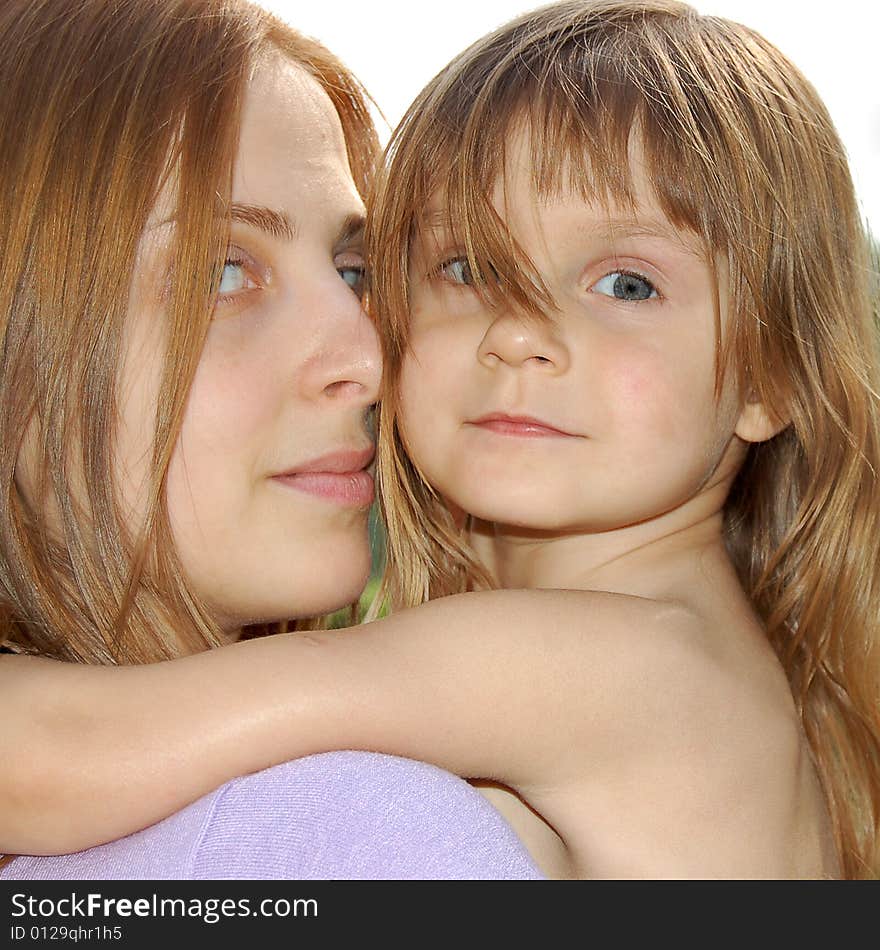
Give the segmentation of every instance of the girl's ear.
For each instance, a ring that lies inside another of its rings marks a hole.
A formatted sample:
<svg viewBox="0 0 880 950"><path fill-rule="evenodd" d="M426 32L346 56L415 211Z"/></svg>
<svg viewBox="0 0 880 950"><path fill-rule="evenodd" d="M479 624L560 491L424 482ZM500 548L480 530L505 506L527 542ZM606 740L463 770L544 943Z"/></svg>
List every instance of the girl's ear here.
<svg viewBox="0 0 880 950"><path fill-rule="evenodd" d="M765 404L759 400L756 394L751 393L741 411L734 433L745 442L754 443L767 441L788 426L789 422L779 417Z"/></svg>

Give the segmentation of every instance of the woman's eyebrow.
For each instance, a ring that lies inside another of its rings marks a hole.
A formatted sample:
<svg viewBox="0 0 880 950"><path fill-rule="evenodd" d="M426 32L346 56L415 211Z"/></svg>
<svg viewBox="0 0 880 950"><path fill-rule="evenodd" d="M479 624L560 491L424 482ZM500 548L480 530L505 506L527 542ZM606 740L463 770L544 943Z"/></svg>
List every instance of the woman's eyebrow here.
<svg viewBox="0 0 880 950"><path fill-rule="evenodd" d="M230 207L230 216L232 220L242 222L258 229L276 238L292 242L296 233L296 229L290 218L285 212L262 206L234 203Z"/></svg>
<svg viewBox="0 0 880 950"><path fill-rule="evenodd" d="M291 242L296 236L296 227L287 213L264 206L235 203L230 208L231 219L254 227L276 238ZM362 240L365 224L365 219L362 213L353 213L345 218L334 245L336 249L347 247Z"/></svg>
<svg viewBox="0 0 880 950"><path fill-rule="evenodd" d="M334 253L338 252L344 249L363 242L363 238L365 226L365 218L363 214L357 213L353 213L346 217L340 230L339 235L334 245Z"/></svg>

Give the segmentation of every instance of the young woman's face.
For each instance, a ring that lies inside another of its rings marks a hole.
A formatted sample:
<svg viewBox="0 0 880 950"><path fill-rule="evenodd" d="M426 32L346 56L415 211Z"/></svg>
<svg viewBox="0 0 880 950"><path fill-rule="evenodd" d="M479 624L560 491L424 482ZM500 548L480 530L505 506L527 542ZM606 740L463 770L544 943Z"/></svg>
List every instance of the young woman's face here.
<svg viewBox="0 0 880 950"><path fill-rule="evenodd" d="M528 139L522 135L511 150L506 178L497 185L493 203L539 271L561 309L543 321L484 305L473 289L463 250L442 224L424 238L412 261L411 345L402 369L400 425L408 450L428 481L456 506L483 520L533 530L599 532L635 524L672 510L735 472L746 447L736 434L740 416L739 399L727 383L718 401L715 396L716 325L712 274L692 237L673 228L656 205L636 154L633 158L638 202L637 214L597 208L572 191L537 199L531 184Z"/></svg>
<svg viewBox="0 0 880 950"><path fill-rule="evenodd" d="M366 413L377 397L381 362L376 331L360 307L362 204L349 170L341 124L329 99L314 79L279 55L259 66L247 88L232 194L234 220L215 313L196 374L168 478L167 500L177 547L189 579L224 628L233 631L244 623L323 613L356 600L368 576L370 561L366 525L374 487L368 468L374 451ZM167 210L160 201L145 239L142 275L133 288L127 355L121 374L122 424L118 449L124 494L134 514L142 508L153 434L151 423L156 403L163 346L160 298L162 249L168 238Z"/></svg>

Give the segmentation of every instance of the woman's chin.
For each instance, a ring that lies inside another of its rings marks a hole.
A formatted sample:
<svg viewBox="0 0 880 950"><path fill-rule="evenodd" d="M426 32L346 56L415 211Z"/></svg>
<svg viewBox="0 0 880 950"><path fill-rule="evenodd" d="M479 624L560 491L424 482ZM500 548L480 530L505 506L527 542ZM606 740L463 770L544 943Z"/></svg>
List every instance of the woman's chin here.
<svg viewBox="0 0 880 950"><path fill-rule="evenodd" d="M190 586L224 630L237 630L244 626L316 617L335 612L358 601L370 577L372 561L365 517L363 523L332 532L266 535L244 539L250 543L223 546L223 557L212 557L209 570L204 569L207 556L187 558L185 562ZM193 564L203 569L194 571ZM196 554L205 554L203 547Z"/></svg>

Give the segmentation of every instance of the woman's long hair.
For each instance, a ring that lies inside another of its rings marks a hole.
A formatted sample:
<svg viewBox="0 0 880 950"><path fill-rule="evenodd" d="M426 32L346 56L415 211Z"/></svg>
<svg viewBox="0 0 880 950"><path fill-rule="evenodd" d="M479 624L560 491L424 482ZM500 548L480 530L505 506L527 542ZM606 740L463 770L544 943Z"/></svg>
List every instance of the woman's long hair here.
<svg viewBox="0 0 880 950"><path fill-rule="evenodd" d="M438 189L445 197L448 219L475 272L496 276L479 291L539 316L552 310L551 294L491 205L492 185L503 171L505 144L517 123L526 122L531 135L535 189L543 195L568 186L592 201L632 202L629 146L637 135L658 200L671 222L701 238L708 261L722 260L728 273L731 328L719 345L717 381L732 371L742 393L752 393L789 424L775 439L752 446L725 505L725 537L732 559L786 673L823 783L844 871L849 878L880 874L880 703L878 665L880 614L880 411L877 327L872 312L867 243L843 149L822 101L796 68L756 32L669 0L560 2L515 20L469 48L427 86L396 130L373 206L370 242L381 250L372 263L370 300L386 343L386 393L380 425L380 472L389 558L385 589L393 606L407 605L490 583L444 505L409 458L397 424L397 381L408 341L408 257L422 225L420 214Z"/></svg>
<svg viewBox="0 0 880 950"><path fill-rule="evenodd" d="M213 278L225 252L232 173L246 83L260 56L275 50L312 73L331 99L341 119L353 174L364 195L377 155L377 139L361 87L324 47L294 32L256 6L232 0L3 0L0 10L0 396L0 643L13 650L90 663L148 662L216 646L221 632L189 587L175 552L164 496L166 474L211 315ZM160 190L170 181L177 199L168 296L165 361L156 416L148 511L143 525L127 526L114 475L118 376L127 306L139 242ZM16 484L16 464L25 439L36 455L37 499L26 499Z"/></svg>

